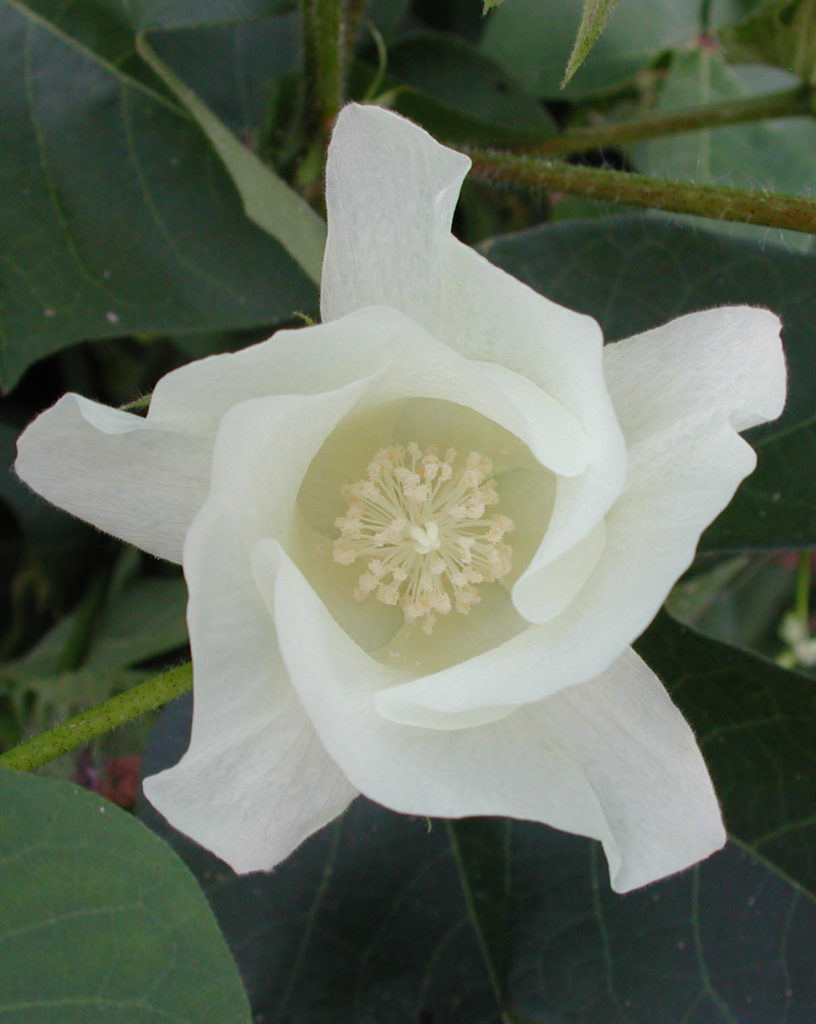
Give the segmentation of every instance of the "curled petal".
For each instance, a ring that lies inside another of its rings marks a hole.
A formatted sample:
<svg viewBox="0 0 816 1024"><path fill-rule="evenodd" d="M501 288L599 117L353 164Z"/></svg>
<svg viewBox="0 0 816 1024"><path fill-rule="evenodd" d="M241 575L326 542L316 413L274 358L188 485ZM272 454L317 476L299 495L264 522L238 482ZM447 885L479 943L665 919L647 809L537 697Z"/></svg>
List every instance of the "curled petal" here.
<svg viewBox="0 0 816 1024"><path fill-rule="evenodd" d="M101 405L74 394L67 394L42 414L20 436L15 470L23 481L49 501L93 525L156 556L180 563L184 537L207 493L211 441L188 432L157 426L141 417Z"/></svg>
<svg viewBox="0 0 816 1024"><path fill-rule="evenodd" d="M243 733L233 733L228 743L219 736L196 741L177 765L144 780L144 794L173 826L219 856L238 873L270 869L291 854L306 838L341 814L358 793L327 753L295 697L291 695L271 716L263 705L245 713ZM225 689L244 685L239 661L231 677L222 680ZM284 667L267 665L285 678Z"/></svg>
<svg viewBox="0 0 816 1024"><path fill-rule="evenodd" d="M738 432L779 417L785 404L786 386L785 360L781 345L779 317L766 310L738 305L687 314L661 326L606 347L603 360L611 396L629 445L634 444L686 419L711 416L713 410L719 409Z"/></svg>
<svg viewBox="0 0 816 1024"><path fill-rule="evenodd" d="M725 837L712 787L692 733L654 675L633 652L627 652L602 676L541 703L451 729L404 726L379 715L375 698L386 677L383 667L360 651L334 623L300 573L274 541L262 541L253 552L254 576L275 620L284 661L297 694L331 756L360 791L384 805L406 813L451 817L498 814L538 821L602 840L608 859L614 889L625 892L688 866L721 846Z"/></svg>
<svg viewBox="0 0 816 1024"><path fill-rule="evenodd" d="M330 224L323 270L322 311L326 320L373 301L385 301L427 328L430 333L469 359L493 364L496 376L517 375L573 417L584 438L583 462L574 458L544 463L569 479L561 480L547 535L525 573L529 578L517 597L517 609L531 621L543 621L550 615L559 573L543 583L540 600L534 580L550 564L594 531L620 491L626 470L625 450L603 377L601 332L595 320L549 301L457 241L449 232L454 202L468 165L467 159L436 143L426 132L402 118L378 108L350 105L340 112L327 163L327 200Z"/></svg>

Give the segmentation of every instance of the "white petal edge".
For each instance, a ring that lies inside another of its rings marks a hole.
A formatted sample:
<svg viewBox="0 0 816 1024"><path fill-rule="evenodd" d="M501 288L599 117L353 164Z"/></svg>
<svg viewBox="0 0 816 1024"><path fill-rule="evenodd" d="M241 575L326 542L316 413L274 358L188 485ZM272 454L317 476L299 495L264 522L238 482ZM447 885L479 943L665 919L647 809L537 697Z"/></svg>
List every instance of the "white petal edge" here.
<svg viewBox="0 0 816 1024"><path fill-rule="evenodd" d="M607 346L604 352L604 364L610 393L628 443L633 444L687 418L709 414L717 408L726 414L733 428L740 431L777 418L783 410L786 392L786 373L778 316L766 310L744 306L719 308L688 314L646 332Z"/></svg>
<svg viewBox="0 0 816 1024"><path fill-rule="evenodd" d="M17 473L28 486L57 506L103 530L158 557L180 563L184 537L206 495L209 472L211 440L158 426L139 416L117 410L69 393L34 420L18 439Z"/></svg>
<svg viewBox="0 0 816 1024"><path fill-rule="evenodd" d="M143 780L146 798L174 827L220 857L238 873L271 869L291 854L304 840L342 813L358 793L327 753L292 692L270 717L265 710L259 714L261 724L246 718L247 733L227 743L196 744L176 766ZM238 665L224 686L241 687L243 683ZM274 668L285 676L281 662Z"/></svg>
<svg viewBox="0 0 816 1024"><path fill-rule="evenodd" d="M488 724L446 732L402 726L379 717L373 698L382 682L382 667L362 653L333 622L303 577L274 540L257 545L253 557L256 579L274 617L282 654L295 690L327 750L361 792L385 806L406 813L446 817L493 814L538 821L602 840L608 858L613 888L621 893L681 870L718 849L725 840L720 813L706 769L690 729L652 672L632 651L627 652L601 677Z"/></svg>

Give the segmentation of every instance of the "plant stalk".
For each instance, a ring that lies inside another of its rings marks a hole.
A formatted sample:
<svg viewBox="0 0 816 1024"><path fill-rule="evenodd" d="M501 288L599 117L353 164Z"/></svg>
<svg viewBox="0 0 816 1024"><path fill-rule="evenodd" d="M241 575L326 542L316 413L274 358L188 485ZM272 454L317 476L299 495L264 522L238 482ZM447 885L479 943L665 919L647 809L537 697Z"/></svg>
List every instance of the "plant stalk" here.
<svg viewBox="0 0 816 1024"><path fill-rule="evenodd" d="M343 35L344 52L343 57L343 74L345 78L354 59L356 45L369 0L346 0L346 10Z"/></svg>
<svg viewBox="0 0 816 1024"><path fill-rule="evenodd" d="M192 666L187 663L162 673L52 728L21 743L0 755L0 767L29 772L34 771L68 752L81 746L100 735L152 711L189 691L192 685Z"/></svg>
<svg viewBox="0 0 816 1024"><path fill-rule="evenodd" d="M539 157L469 148L467 152L473 160L473 175L489 182L505 182L523 187L542 188L616 203L653 208L673 212L816 234L816 201L801 197L744 190L730 187L698 184L626 172L581 166L545 160Z"/></svg>
<svg viewBox="0 0 816 1024"><path fill-rule="evenodd" d="M327 140L334 120L343 102L345 83L346 46L345 41L345 0L300 0L302 27L306 116L308 124L313 134Z"/></svg>
<svg viewBox="0 0 816 1024"><path fill-rule="evenodd" d="M771 94L742 100L711 104L692 109L645 117L632 120L578 128L528 145L513 147L518 152L544 157L562 156L591 150L616 147L629 142L704 129L781 117L816 115L816 90L813 86L803 85Z"/></svg>

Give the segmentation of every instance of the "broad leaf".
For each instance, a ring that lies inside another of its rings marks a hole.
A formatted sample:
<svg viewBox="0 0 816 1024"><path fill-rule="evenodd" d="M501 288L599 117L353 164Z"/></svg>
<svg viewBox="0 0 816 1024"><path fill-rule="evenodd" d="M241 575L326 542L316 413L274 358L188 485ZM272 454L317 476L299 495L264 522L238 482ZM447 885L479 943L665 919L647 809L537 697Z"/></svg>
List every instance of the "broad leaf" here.
<svg viewBox="0 0 816 1024"><path fill-rule="evenodd" d="M75 340L149 332L176 333L271 324L289 318L296 309L314 309L315 289L277 242L246 219L234 187L201 133L167 100L124 75L15 3L0 0L0 45L7 57L0 72L3 112L0 118L0 142L4 155L0 177L0 231L6 240L0 272L0 386L10 387L33 361Z"/></svg>
<svg viewBox="0 0 816 1024"><path fill-rule="evenodd" d="M510 71L535 95L556 97L561 95L561 77L573 47L575 26L583 16L586 0L513 0L498 9L488 23L483 42L484 52ZM699 4L673 0L625 0L599 39L578 76L567 87L566 96L578 96L609 87L644 67L663 50L684 43L699 31Z"/></svg>
<svg viewBox="0 0 816 1024"><path fill-rule="evenodd" d="M595 43L601 34L620 0L584 0L584 6L579 30L562 79L562 86L567 84L574 74L584 61Z"/></svg>
<svg viewBox="0 0 816 1024"><path fill-rule="evenodd" d="M507 72L469 43L452 35L439 32L424 32L402 36L389 48L387 77L381 90L393 108L421 124L434 135L449 141L491 144L527 141L545 137L555 132L555 125L538 100L521 88Z"/></svg>
<svg viewBox="0 0 816 1024"><path fill-rule="evenodd" d="M268 130L270 94L276 83L298 71L301 57L301 32L298 14L290 13L253 20L157 30L151 29L141 35L163 64L247 146L257 151L264 132ZM133 37L134 50L140 37ZM176 90L169 88L169 96Z"/></svg>
<svg viewBox="0 0 816 1024"><path fill-rule="evenodd" d="M702 552L748 548L791 548L816 546L816 475L813 471L813 453L816 446L816 361L813 356L813 325L816 320L816 258L767 245L761 246L649 217L620 217L591 222L570 222L536 228L486 244L484 250L490 259L553 300L597 317L609 341L621 339L687 312L719 305L742 303L770 308L781 316L789 373L789 399L783 418L746 435L759 453L759 466L739 490L734 501L702 537Z"/></svg>
<svg viewBox="0 0 816 1024"><path fill-rule="evenodd" d="M663 616L640 643L641 652L663 676L696 731L711 768L734 843L694 870L622 897L612 894L598 844L529 823L489 819L429 823L396 815L359 800L339 822L317 835L270 875L240 877L147 811L148 819L173 842L200 879L239 962L258 1023L307 1020L316 1024L442 1019L447 1024L505 1024L536 1021L582 1024L604 1020L670 1024L681 1020L809 1023L816 1011L816 864L813 859L813 794L816 783L816 701L811 680L777 669L750 655L696 637ZM148 774L175 760L184 748L190 705L185 699L163 713L145 760Z"/></svg>
<svg viewBox="0 0 816 1024"><path fill-rule="evenodd" d="M695 0L625 0L616 10L576 77L569 82L565 92L568 97L578 97L611 87L655 61L663 51L684 46L698 37L703 30L701 16L706 5ZM535 95L561 97L560 78L573 47L574 27L582 19L584 9L607 8L610 0L511 0L490 16L483 42L483 51L501 64ZM764 0L715 0L708 6L712 25L718 25L745 15Z"/></svg>
<svg viewBox="0 0 816 1024"><path fill-rule="evenodd" d="M778 0L763 7L751 17L737 24L723 27L718 34L729 59L739 63L766 63L780 67L811 83L816 82L816 0Z"/></svg>
<svg viewBox="0 0 816 1024"><path fill-rule="evenodd" d="M146 36L140 36L137 42L139 52L188 110L204 131L229 172L241 196L246 215L280 243L314 282L319 284L326 231L326 225L305 201L226 127L223 123L156 53Z"/></svg>
<svg viewBox="0 0 816 1024"><path fill-rule="evenodd" d="M159 1024L250 1024L248 1006L235 967L197 883L170 849L130 815L89 792L54 780L4 770L0 772L0 801L3 811L0 833L0 939L4 978L0 991L0 1018L7 1024Z"/></svg>
<svg viewBox="0 0 816 1024"><path fill-rule="evenodd" d="M816 813L816 690L810 678L787 671L747 653L697 635L662 614L636 645L641 655L665 683L696 734L714 780L730 836L803 889L816 906Z"/></svg>

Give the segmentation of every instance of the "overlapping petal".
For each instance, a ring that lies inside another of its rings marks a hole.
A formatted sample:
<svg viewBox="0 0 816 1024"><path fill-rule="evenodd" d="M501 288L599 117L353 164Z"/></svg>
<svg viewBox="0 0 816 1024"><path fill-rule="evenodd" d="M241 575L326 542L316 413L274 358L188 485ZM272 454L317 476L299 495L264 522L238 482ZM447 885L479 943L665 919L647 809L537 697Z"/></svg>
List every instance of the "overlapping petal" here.
<svg viewBox="0 0 816 1024"><path fill-rule="evenodd" d="M621 489L626 467L625 449L603 378L601 331L594 320L553 303L494 266L449 234L453 208L468 162L437 143L421 129L384 110L350 105L340 112L327 164L327 199L329 222L321 302L325 320L372 301L375 294L426 327L432 334L469 359L496 364L496 374L516 373L570 412L584 432L587 455L584 472L561 481L547 534L528 569L517 599L518 610L533 622L549 618L561 575L557 569L541 582L541 599L534 580L553 562L593 532Z"/></svg>
<svg viewBox="0 0 816 1024"><path fill-rule="evenodd" d="M597 323L551 302L496 268L451 236L452 214L469 161L387 110L351 105L338 118L327 166L328 235L321 302L326 324L281 333L240 353L212 357L174 371L158 383L145 419L70 395L40 417L21 437L17 471L37 492L99 527L165 558L185 561L195 679L194 721L189 751L178 765L146 782L147 795L172 822L242 871L271 867L345 807L358 791L396 810L431 815L500 814L539 821L602 841L615 889L624 892L687 866L718 848L725 839L716 800L691 732L652 673L627 647L642 632L692 558L701 532L726 505L756 457L737 432L780 415L786 387L778 321L770 312L742 307L693 314L604 349ZM471 616L445 615L430 639L402 619L399 607L352 600L353 573L330 557L341 484L359 481L377 450L399 441L481 450L497 449L495 483L515 522L516 567L499 582L486 582Z"/></svg>
<svg viewBox="0 0 816 1024"><path fill-rule="evenodd" d="M720 848L725 838L716 799L692 733L653 674L632 652L625 653L606 674L547 701L519 710L497 709L493 718L475 719L455 731L405 726L381 718L374 698L387 679L387 671L360 651L330 617L317 596L276 541L260 541L252 555L256 580L273 616L284 660L293 685L322 742L350 780L367 795L386 806L408 813L452 817L480 814L499 814L539 821L602 840L609 861L613 887L622 892L681 869Z"/></svg>
<svg viewBox="0 0 816 1024"><path fill-rule="evenodd" d="M755 467L756 455L735 430L779 414L784 403L785 381L778 318L766 311L741 307L694 314L607 349L611 393L629 439L629 467L622 493L604 519L604 538L590 571L578 574L583 584L559 614L484 656L477 665L455 666L442 675L417 679L380 695L382 711L402 721L414 721L424 708L437 712L455 713L483 703L528 702L542 699L540 676L548 678L550 694L601 672L646 628L680 575L690 566L701 533L730 501L740 481ZM649 360L647 342L658 350L658 365L642 376L641 363ZM588 622L592 629L592 643L585 642ZM576 576L567 572L563 591Z"/></svg>

